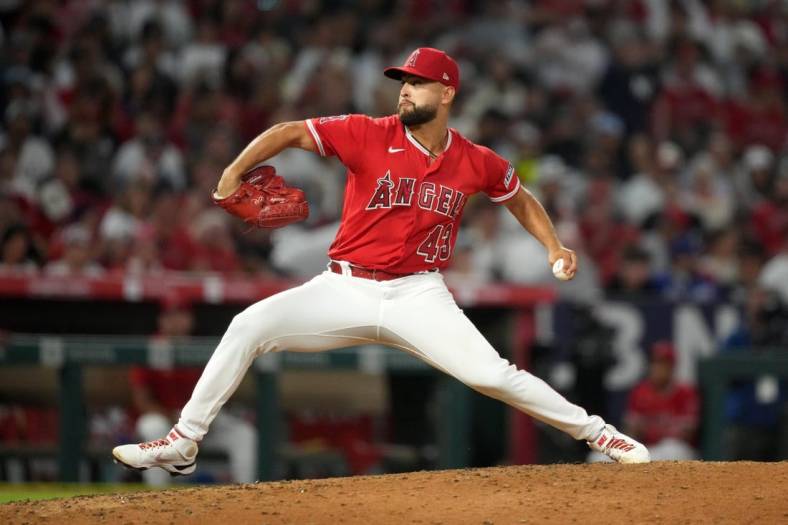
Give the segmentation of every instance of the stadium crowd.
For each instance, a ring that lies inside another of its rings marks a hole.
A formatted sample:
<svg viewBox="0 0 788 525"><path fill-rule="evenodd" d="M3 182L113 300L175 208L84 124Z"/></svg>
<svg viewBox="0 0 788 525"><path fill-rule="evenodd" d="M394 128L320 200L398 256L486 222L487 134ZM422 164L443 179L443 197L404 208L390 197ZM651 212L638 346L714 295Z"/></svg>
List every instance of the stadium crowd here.
<svg viewBox="0 0 788 525"><path fill-rule="evenodd" d="M582 269L575 280L557 286L562 297L591 303L603 296L630 299L649 297L706 303L728 300L742 306L745 320L721 350L788 343L788 2L777 0L545 0L488 2L477 0L3 0L0 7L0 272L93 277L121 272L142 275L173 271L304 277L320 272L341 211L344 169L337 160L289 149L271 161L283 176L306 191L312 212L307 222L276 231L249 230L213 204L209 196L222 170L246 143L275 122L355 112L378 116L394 113L399 85L382 76L384 66L400 64L414 47L428 45L444 49L461 63L461 83L450 126L511 160L522 180L545 204L564 243L578 251ZM522 262L544 259L543 249L503 210L478 197L469 203L448 279L470 285L496 281L556 284L547 266ZM675 409L663 371L673 358L659 354L626 416L627 424ZM753 411L756 383L745 383L730 418L752 436L753 424L773 431L781 417L773 402L769 412ZM677 414L677 431L659 439L695 432L694 397Z"/></svg>
<svg viewBox="0 0 788 525"><path fill-rule="evenodd" d="M249 231L211 204L209 194L223 168L248 140L275 122L359 111L376 116L393 113L398 85L381 76L383 66L400 63L413 46L432 45L446 50L460 61L463 79L451 126L513 161L522 180L543 200L565 242L582 253L583 273L562 291L571 296L654 294L680 300L745 299L758 283L788 300L788 118L788 6L781 1L685 0L480 2L471 0L324 2L183 0L99 1L36 0L2 2L2 135L0 141L0 269L90 276L110 272L208 271L312 274L334 231L341 206L343 169L337 162L299 151L286 151L273 162L289 181L306 189L313 210L308 223L281 232ZM505 215L478 199L468 208L465 233L458 244L452 276L475 282L498 280L532 283L549 279L549 268L520 263L542 247L514 227Z"/></svg>

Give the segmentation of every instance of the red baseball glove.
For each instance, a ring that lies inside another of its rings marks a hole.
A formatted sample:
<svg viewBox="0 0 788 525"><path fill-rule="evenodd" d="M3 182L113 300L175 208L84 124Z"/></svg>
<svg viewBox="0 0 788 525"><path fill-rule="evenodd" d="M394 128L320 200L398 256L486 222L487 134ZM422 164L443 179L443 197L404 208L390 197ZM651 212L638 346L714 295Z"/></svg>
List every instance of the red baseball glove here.
<svg viewBox="0 0 788 525"><path fill-rule="evenodd" d="M240 187L231 195L225 198L217 198L212 194L213 201L231 214L241 218L248 224L261 228L276 228L306 219L309 213L309 208L302 190L286 186L282 177L278 176L273 166L263 165L255 168L244 175Z"/></svg>

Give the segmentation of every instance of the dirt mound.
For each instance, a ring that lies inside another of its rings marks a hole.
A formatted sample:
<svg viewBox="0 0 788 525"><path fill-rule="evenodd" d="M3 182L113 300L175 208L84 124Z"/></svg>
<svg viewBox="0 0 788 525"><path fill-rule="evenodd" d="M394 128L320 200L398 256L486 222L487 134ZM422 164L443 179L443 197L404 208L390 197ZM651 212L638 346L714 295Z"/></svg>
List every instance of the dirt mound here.
<svg viewBox="0 0 788 525"><path fill-rule="evenodd" d="M137 524L160 524L221 523L226 525L255 524L420 524L619 523L788 523L788 499L784 488L788 485L788 463L759 463L667 462L628 466L614 464L526 466L426 472L392 475L189 488L154 492L76 497L72 499L0 504L0 523Z"/></svg>

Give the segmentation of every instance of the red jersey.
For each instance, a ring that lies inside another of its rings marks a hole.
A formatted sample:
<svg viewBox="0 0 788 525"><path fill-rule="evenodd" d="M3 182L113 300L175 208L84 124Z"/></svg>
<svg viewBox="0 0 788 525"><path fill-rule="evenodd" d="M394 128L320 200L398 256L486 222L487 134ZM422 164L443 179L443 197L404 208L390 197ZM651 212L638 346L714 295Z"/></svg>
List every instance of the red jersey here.
<svg viewBox="0 0 788 525"><path fill-rule="evenodd" d="M181 367L165 370L161 370L142 367L132 367L130 371L130 384L136 388L147 388L154 399L166 409L172 411L179 409L189 400L192 392L201 374L202 369L191 367Z"/></svg>
<svg viewBox="0 0 788 525"><path fill-rule="evenodd" d="M340 115L306 120L306 125L322 156L336 155L347 168L345 198L339 231L329 250L329 257L368 268L406 274L448 266L453 251L464 206L470 196L484 191L494 203L502 203L514 197L520 188L520 182L511 164L487 148L473 143L449 128L446 150L430 163L430 154L410 133L396 115L375 119L364 115Z"/></svg>
<svg viewBox="0 0 788 525"><path fill-rule="evenodd" d="M699 403L697 393L693 387L686 385L675 385L665 391L657 390L649 380L645 380L634 388L629 397L626 419L642 429L642 437L644 444L648 445L657 443L666 438L672 437L677 438L682 436L688 429L693 430L697 428L699 413Z"/></svg>

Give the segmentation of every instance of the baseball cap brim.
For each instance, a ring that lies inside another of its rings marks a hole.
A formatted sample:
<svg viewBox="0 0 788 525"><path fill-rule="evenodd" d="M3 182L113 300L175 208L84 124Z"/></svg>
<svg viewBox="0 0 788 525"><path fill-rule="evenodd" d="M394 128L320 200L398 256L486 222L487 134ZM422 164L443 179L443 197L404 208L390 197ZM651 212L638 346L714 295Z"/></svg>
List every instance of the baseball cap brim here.
<svg viewBox="0 0 788 525"><path fill-rule="evenodd" d="M426 76L421 72L413 68L407 67L389 67L384 70L384 75L389 78L397 80L401 80L402 77L407 74L427 79L427 80L444 83L439 79Z"/></svg>

